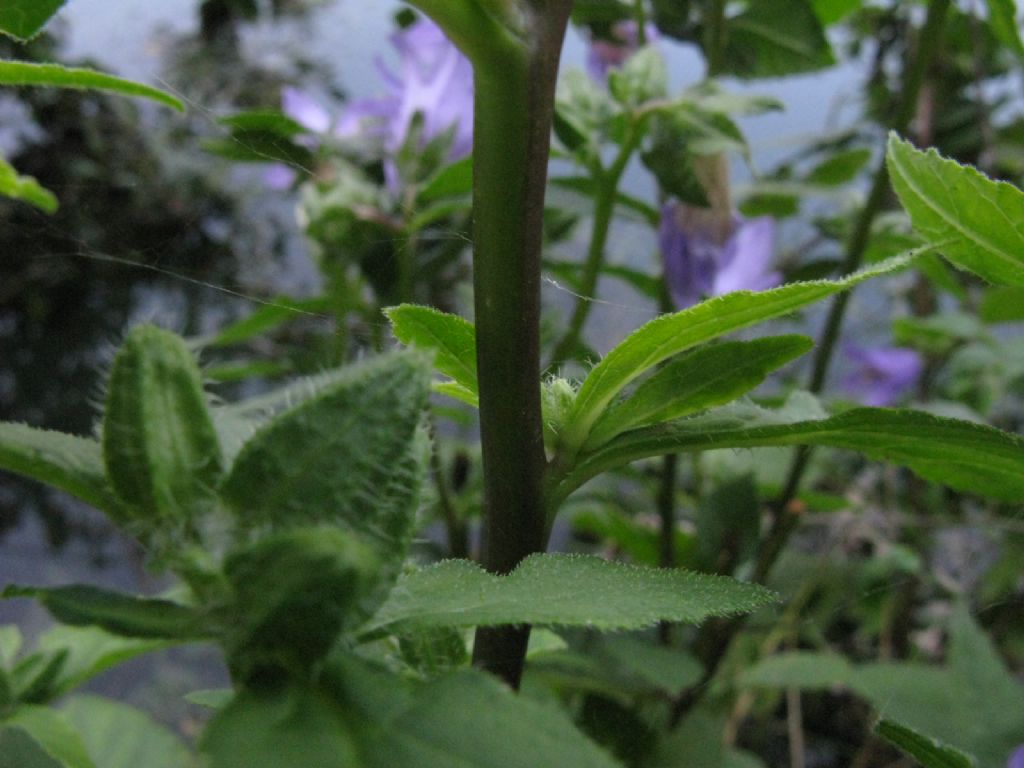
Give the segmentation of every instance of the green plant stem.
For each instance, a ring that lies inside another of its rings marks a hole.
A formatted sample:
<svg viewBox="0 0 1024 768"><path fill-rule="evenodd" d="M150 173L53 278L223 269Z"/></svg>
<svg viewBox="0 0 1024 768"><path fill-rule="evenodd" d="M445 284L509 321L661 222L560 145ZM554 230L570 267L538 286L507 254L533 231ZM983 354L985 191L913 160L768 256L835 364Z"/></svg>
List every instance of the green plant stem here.
<svg viewBox="0 0 1024 768"><path fill-rule="evenodd" d="M438 448L435 423L431 417L429 424L431 439L433 444L431 452L431 470L438 498L438 506L446 528L449 548L449 556L453 558L467 558L469 554L468 532L465 522L455 507L445 475L442 459Z"/></svg>
<svg viewBox="0 0 1024 768"><path fill-rule="evenodd" d="M645 46L648 42L646 31L647 19L645 4L645 0L636 0L633 4L633 10L634 20L637 26L637 41L640 46Z"/></svg>
<svg viewBox="0 0 1024 768"><path fill-rule="evenodd" d="M760 549L751 580L763 582L799 524L800 515L792 506L809 463L811 452L806 446L796 450L782 493L772 504L773 522ZM951 0L930 0L925 24L919 32L917 49L905 77L898 110L890 127L902 132L912 119L927 71L942 41L943 31ZM733 639L745 623L744 618L706 624L697 641L706 668L701 681L675 702L671 720L677 724L700 699L728 652ZM857 218L847 242L842 271L844 275L853 272L860 266L869 241L872 226L883 205L888 188L888 176L883 158L876 170L868 197ZM851 291L846 291L833 300L816 354L810 381L811 392L819 393L823 387L845 314Z"/></svg>
<svg viewBox="0 0 1024 768"><path fill-rule="evenodd" d="M522 37L499 24L483 10L486 19L461 29L463 49L474 65L474 280L481 437L484 471L484 566L493 573L509 573L525 557L545 548L546 518L543 497L544 454L540 394L539 328L542 221L557 68L572 0L535 0L521 3L526 26ZM495 673L515 688L519 684L530 628L498 627L478 630L474 647L474 664ZM461 14L470 3L419 2L447 30L446 19L461 23Z"/></svg>
<svg viewBox="0 0 1024 768"><path fill-rule="evenodd" d="M715 77L721 72L724 61L724 56L726 36L726 0L706 0L704 12L704 25L703 44L707 68L706 75L709 79Z"/></svg>
<svg viewBox="0 0 1024 768"><path fill-rule="evenodd" d="M623 174L636 148L640 136L635 122L631 124L614 160L608 169L595 168L593 175L595 186L595 205L589 245L578 296L566 331L556 344L547 369L556 370L570 360L574 359L591 309L605 258L608 236L613 218L619 184Z"/></svg>

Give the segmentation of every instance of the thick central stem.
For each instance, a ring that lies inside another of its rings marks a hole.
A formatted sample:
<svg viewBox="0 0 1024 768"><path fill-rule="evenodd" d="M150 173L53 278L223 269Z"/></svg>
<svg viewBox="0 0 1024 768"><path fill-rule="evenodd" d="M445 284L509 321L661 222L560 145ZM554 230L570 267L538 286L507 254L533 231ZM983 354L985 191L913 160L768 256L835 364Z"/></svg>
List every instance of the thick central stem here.
<svg viewBox="0 0 1024 768"><path fill-rule="evenodd" d="M483 565L493 573L508 573L523 559L545 548L546 517L543 496L544 454L540 392L539 326L542 225L557 66L572 0L537 0L528 6L525 34L519 43L475 59L474 232L474 285L485 514ZM502 627L478 630L474 650L474 663L500 676L515 687L521 675L529 633L529 627Z"/></svg>

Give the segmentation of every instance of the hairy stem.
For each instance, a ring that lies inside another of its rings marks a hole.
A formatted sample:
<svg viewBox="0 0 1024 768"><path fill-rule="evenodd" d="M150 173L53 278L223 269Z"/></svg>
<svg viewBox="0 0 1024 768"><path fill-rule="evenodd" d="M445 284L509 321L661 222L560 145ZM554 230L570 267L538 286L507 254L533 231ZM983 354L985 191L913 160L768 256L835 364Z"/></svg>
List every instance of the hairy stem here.
<svg viewBox="0 0 1024 768"><path fill-rule="evenodd" d="M557 67L572 0L537 1L526 8L525 39L517 39L504 46L489 46L483 55L472 56L475 76L474 200L474 279L481 436L484 471L484 526L483 565L493 573L509 573L525 556L545 549L546 519L543 497L544 453L541 421L539 335L542 220ZM529 635L529 627L501 627L477 630L473 663L498 675L515 688L519 683Z"/></svg>

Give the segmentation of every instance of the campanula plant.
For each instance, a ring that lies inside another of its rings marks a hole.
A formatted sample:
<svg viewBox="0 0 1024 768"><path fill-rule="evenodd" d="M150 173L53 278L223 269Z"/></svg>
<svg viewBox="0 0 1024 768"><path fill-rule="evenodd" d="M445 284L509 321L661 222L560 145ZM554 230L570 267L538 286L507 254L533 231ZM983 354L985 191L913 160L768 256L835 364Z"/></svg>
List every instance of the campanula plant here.
<svg viewBox="0 0 1024 768"><path fill-rule="evenodd" d="M833 446L909 470L949 505L970 494L995 510L1024 502L1024 440L1011 430L889 405L921 386L926 360L911 348L848 347L864 368L846 384L865 406L834 409L821 397L853 289L896 274L930 277L968 295L980 279L1010 292L1024 288L1024 240L1024 192L905 140L953 4L931 0L911 51L866 198L837 229L842 258L824 278L794 280L778 255L776 223L793 201L759 212L733 202L727 156L752 154L735 118L778 108L772 99L728 94L715 77L766 77L820 69L834 60L822 23L843 10L810 2L588 3L566 0L409 0L419 12L393 39L399 66L383 69L388 95L333 110L297 89L283 92L282 114L249 113L224 120L236 144L265 137L291 168L318 170L303 186L300 209L338 298L355 262L375 291L402 346L238 401L224 402L208 392L197 344L145 323L127 331L109 370L96 433L77 436L0 422L0 467L51 484L102 511L143 545L153 567L175 574L180 586L155 598L117 593L91 586L7 586L5 596L36 598L60 621L116 650L73 656L85 635L67 637L57 651L0 652L0 761L17 754L25 765L106 765L79 721L46 705L117 657L184 642L214 644L224 656L232 688L197 696L211 711L193 751L177 743L174 758L216 768L735 765L755 760L735 748L737 726L758 696L783 688L793 736L801 692L843 686L878 711L877 735L928 766L1014 763L1024 727L1024 692L962 600L950 601L945 664L851 662L839 654L801 650L800 608L813 609L816 585L801 587L759 649L742 644L742 615L778 611L779 596L764 587L809 503L800 493L807 474L821 468L812 450ZM434 442L431 391L479 414L483 538L478 562L454 559L422 567L409 562ZM601 481L646 459L696 456L687 495L697 511L696 541L675 524L679 479L674 458L661 459L658 555L652 559L636 526L603 529L641 562L677 567L642 567L593 556L545 553L562 514ZM471 210L473 318L408 301L422 295L417 238L439 220ZM545 205L549 187L580 194L592 206L584 260L561 267L579 295L549 346L542 343L541 288L553 218ZM664 311L598 356L584 341L600 278L615 273L649 289ZM793 449L773 497L762 505L753 475L729 476L705 492L702 457L715 449ZM656 280L608 264L609 237L617 217L630 212L661 245ZM705 80L673 94L657 40L697 43L708 66ZM557 76L570 20L584 28L600 71ZM912 226L897 249L878 246L876 220L891 186ZM817 191L867 164L871 151L835 156L807 174L804 187ZM750 395L771 375L805 354L812 356L809 380L773 398ZM110 85L53 67L37 77L0 63L0 83ZM827 301L821 338L779 333L774 323ZM637 159L656 181L656 205L621 191L624 176ZM17 2L0 27L18 35L27 9L41 25L61 5ZM595 634L661 624L661 645ZM920 574L920 562L894 546L883 573ZM389 231L390 276L364 250ZM919 325L933 355L951 329ZM530 653L547 688L524 675ZM553 139L562 163L548 179ZM1006 21L1004 4L992 3L993 22ZM701 626L675 638L669 624ZM623 722L624 737L601 726Z"/></svg>

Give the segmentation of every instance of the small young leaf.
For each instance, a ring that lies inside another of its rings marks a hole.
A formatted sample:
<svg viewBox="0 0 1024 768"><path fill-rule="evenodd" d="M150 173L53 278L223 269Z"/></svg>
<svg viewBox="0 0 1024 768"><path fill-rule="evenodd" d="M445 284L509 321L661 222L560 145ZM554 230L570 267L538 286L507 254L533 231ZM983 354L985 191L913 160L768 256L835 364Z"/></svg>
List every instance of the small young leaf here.
<svg viewBox="0 0 1024 768"><path fill-rule="evenodd" d="M184 104L177 98L161 90L142 84L85 68L68 68L57 64L10 61L0 61L0 84L16 86L48 86L81 89L98 90L151 99L180 111L184 111Z"/></svg>
<svg viewBox="0 0 1024 768"><path fill-rule="evenodd" d="M9 36L21 42L26 42L38 35L48 21L68 0L5 0L0 6L0 32Z"/></svg>
<svg viewBox="0 0 1024 768"><path fill-rule="evenodd" d="M102 432L102 442L107 474L119 496L140 513L142 523L151 529L163 522L183 522L193 520L214 501L214 490L222 474L221 446L208 409L198 365L182 338L153 326L143 325L132 329L115 358L109 380Z"/></svg>
<svg viewBox="0 0 1024 768"><path fill-rule="evenodd" d="M582 446L596 421L616 396L631 382L658 363L705 342L769 319L777 318L854 286L868 279L906 267L919 252L909 252L839 280L796 283L757 293L741 291L714 298L677 313L660 316L636 330L609 353L588 375L579 392L572 418L562 442L571 448Z"/></svg>
<svg viewBox="0 0 1024 768"><path fill-rule="evenodd" d="M645 628L663 620L697 624L710 616L727 616L751 611L773 602L774 595L762 587L725 578L675 570L641 568L594 557L563 555L532 555L507 576L491 575L473 563L459 560L446 561L402 576L382 608L361 631L365 633L392 627L423 628L445 626L464 627L509 624L529 624L592 627L605 630Z"/></svg>
<svg viewBox="0 0 1024 768"><path fill-rule="evenodd" d="M621 68L614 68L609 72L608 81L609 91L618 102L628 107L638 107L653 100L666 98L668 86L668 74L664 54L653 45L643 48L631 56Z"/></svg>
<svg viewBox="0 0 1024 768"><path fill-rule="evenodd" d="M203 616L194 609L168 600L145 598L107 591L96 587L81 585L51 588L40 588L9 585L0 594L3 598L26 597L38 599L58 621L75 626L97 626L111 633L128 637L183 640L208 637L210 629L204 626Z"/></svg>
<svg viewBox="0 0 1024 768"><path fill-rule="evenodd" d="M608 469L639 459L672 453L728 448L791 445L823 445L856 450L873 459L902 464L926 479L963 491L1009 501L1024 501L1024 439L1009 433L969 422L935 417L922 412L873 408L857 408L829 418L799 412L768 411L749 404L735 404L710 411L705 415L640 429L624 434L582 459L557 486L551 497L553 508L582 483Z"/></svg>
<svg viewBox="0 0 1024 768"><path fill-rule="evenodd" d="M835 61L831 48L812 5L808 0L759 0L749 3L743 12L727 20L726 38L727 42L722 61L724 74L733 74L742 78L776 77L818 70L831 66Z"/></svg>
<svg viewBox="0 0 1024 768"><path fill-rule="evenodd" d="M434 367L442 374L450 377L457 383L476 396L478 389L476 363L476 344L475 327L468 321L456 315L444 313L428 307L407 304L383 310L392 324L395 337L405 345L435 353Z"/></svg>
<svg viewBox="0 0 1024 768"><path fill-rule="evenodd" d="M813 346L812 340L803 336L794 335L768 338L746 342L728 342L700 349L672 361L640 385L633 394L609 407L596 422L584 446L584 451L594 450L621 433L631 429L677 418L730 402L761 384L768 374L810 350Z"/></svg>
<svg viewBox="0 0 1024 768"><path fill-rule="evenodd" d="M0 422L0 468L56 487L109 514L117 520L125 519L121 503L115 495L105 475L100 444L94 440L9 422Z"/></svg>
<svg viewBox="0 0 1024 768"><path fill-rule="evenodd" d="M942 157L935 151L921 152L892 132L889 136L887 162L893 185L916 230L957 266L977 274L990 282L1024 287L1024 192L1005 182L991 180L975 169Z"/></svg>
<svg viewBox="0 0 1024 768"><path fill-rule="evenodd" d="M19 176L16 171L4 158L0 157L0 195L22 200L33 205L47 213L55 213L58 207L58 202L53 193L41 186L34 177L26 176Z"/></svg>
<svg viewBox="0 0 1024 768"><path fill-rule="evenodd" d="M976 761L970 756L955 748L931 738L892 720L882 719L875 726L874 732L913 758L925 768L974 768Z"/></svg>

